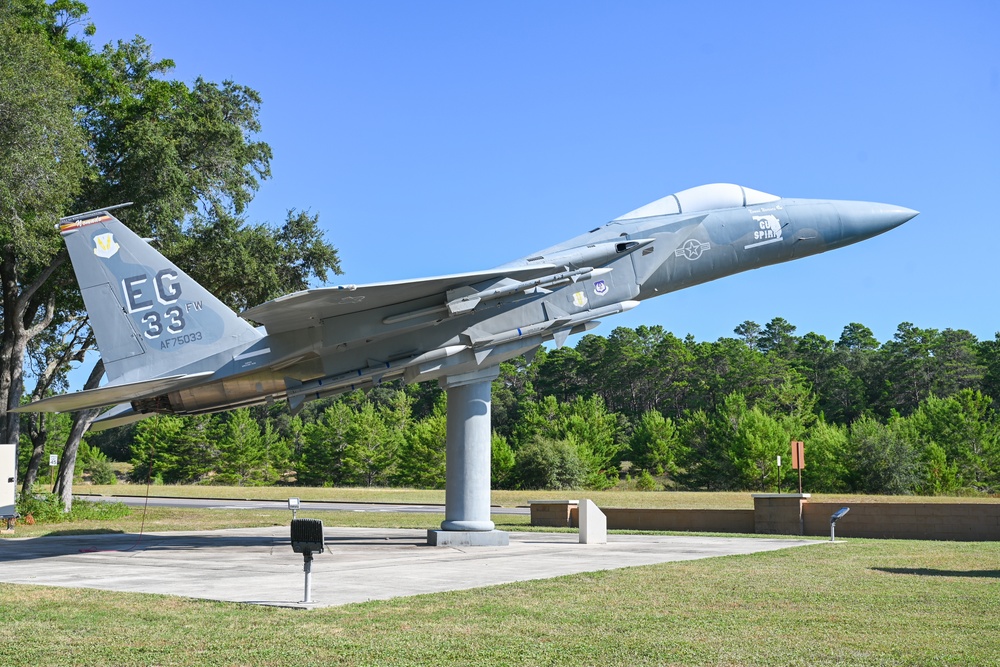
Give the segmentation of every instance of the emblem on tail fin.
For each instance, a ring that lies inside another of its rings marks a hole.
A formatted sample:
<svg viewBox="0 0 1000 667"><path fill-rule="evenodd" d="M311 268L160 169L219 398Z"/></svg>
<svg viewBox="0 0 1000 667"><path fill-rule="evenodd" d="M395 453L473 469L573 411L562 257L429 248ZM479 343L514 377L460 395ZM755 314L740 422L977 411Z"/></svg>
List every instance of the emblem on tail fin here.
<svg viewBox="0 0 1000 667"><path fill-rule="evenodd" d="M105 233L94 236L93 240L95 245L94 254L99 257L105 258L109 258L115 255L120 248L119 244L115 241L112 233Z"/></svg>

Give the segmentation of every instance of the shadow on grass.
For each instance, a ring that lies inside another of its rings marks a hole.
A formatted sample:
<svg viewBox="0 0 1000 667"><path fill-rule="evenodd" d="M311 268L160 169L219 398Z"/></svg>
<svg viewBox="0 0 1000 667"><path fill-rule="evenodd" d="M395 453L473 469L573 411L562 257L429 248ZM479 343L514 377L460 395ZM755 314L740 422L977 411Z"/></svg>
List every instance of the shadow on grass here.
<svg viewBox="0 0 1000 667"><path fill-rule="evenodd" d="M874 570L891 574L901 574L923 576L971 577L976 578L991 578L1000 579L1000 570L945 570L925 568L885 568L875 567Z"/></svg>

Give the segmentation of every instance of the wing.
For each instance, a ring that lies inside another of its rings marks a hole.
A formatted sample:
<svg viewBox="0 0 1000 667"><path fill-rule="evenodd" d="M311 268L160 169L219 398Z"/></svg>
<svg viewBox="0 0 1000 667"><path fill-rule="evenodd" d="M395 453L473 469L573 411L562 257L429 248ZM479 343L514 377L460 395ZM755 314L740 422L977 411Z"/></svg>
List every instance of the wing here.
<svg viewBox="0 0 1000 667"><path fill-rule="evenodd" d="M212 370L204 372L172 376L123 384L109 385L93 389L49 397L11 410L11 412L66 412L107 406L158 395L186 386L213 374Z"/></svg>
<svg viewBox="0 0 1000 667"><path fill-rule="evenodd" d="M324 319L375 309L399 303L420 301L432 297L440 296L441 306L445 305L448 293L475 285L486 285L504 280L526 281L551 274L556 267L549 264L539 264L526 267L509 268L400 281L313 289L289 294L244 311L241 315L265 326L269 334L286 332L316 326Z"/></svg>

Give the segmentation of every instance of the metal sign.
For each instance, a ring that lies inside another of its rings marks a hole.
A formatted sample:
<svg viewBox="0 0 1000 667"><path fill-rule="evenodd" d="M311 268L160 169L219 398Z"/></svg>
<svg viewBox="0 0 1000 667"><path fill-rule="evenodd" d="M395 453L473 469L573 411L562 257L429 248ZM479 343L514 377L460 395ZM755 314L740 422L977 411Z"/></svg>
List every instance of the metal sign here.
<svg viewBox="0 0 1000 667"><path fill-rule="evenodd" d="M805 466L804 461L804 443L801 441L791 441L791 447L792 461L791 465L792 469L802 470Z"/></svg>
<svg viewBox="0 0 1000 667"><path fill-rule="evenodd" d="M49 458L49 465L50 467L54 467L58 466L58 455L54 454L52 454Z"/></svg>

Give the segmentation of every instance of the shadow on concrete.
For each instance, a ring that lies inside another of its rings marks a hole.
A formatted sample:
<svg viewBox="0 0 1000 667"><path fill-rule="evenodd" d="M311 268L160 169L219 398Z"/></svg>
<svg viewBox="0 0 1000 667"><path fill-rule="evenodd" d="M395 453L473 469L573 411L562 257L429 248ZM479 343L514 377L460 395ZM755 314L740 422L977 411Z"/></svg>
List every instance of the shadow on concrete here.
<svg viewBox="0 0 1000 667"><path fill-rule="evenodd" d="M1000 570L969 570L965 571L953 570L944 570L925 568L881 568L877 567L871 569L882 572L893 574L900 574L924 576L961 577L984 578L991 578L1000 579Z"/></svg>
<svg viewBox="0 0 1000 667"><path fill-rule="evenodd" d="M11 538L0 541L0 563L81 554L108 552L171 552L189 550L270 548L291 550L290 535L224 535L179 533L175 534L160 533L146 534L118 532L110 533L82 534L76 531L56 532L33 538ZM344 536L332 535L328 532L324 537L328 547L415 546L427 546L426 536L373 535L369 536Z"/></svg>

